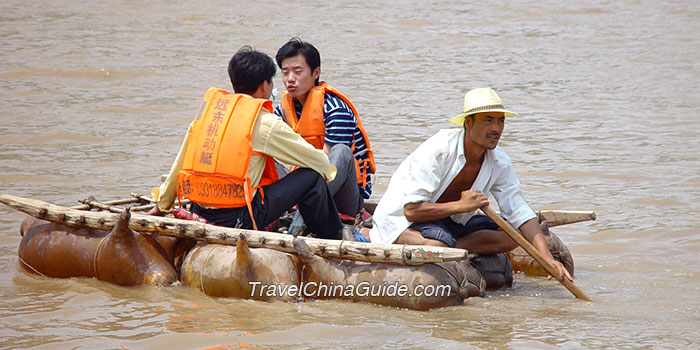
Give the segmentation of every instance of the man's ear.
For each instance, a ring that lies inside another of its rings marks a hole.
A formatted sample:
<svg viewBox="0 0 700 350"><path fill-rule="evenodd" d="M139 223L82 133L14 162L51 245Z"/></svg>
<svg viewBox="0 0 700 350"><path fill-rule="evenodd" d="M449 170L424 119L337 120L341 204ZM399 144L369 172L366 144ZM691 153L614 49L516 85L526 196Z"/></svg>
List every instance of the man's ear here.
<svg viewBox="0 0 700 350"><path fill-rule="evenodd" d="M266 81L263 81L258 87L254 94L253 93L253 97L258 98L265 98L264 96L266 92L265 89L265 85Z"/></svg>
<svg viewBox="0 0 700 350"><path fill-rule="evenodd" d="M464 121L464 125L462 125L466 128L469 127L470 129L473 125L473 120L471 116L466 116Z"/></svg>
<svg viewBox="0 0 700 350"><path fill-rule="evenodd" d="M312 73L312 76L313 80L319 79L321 70L320 66L318 67L316 67Z"/></svg>

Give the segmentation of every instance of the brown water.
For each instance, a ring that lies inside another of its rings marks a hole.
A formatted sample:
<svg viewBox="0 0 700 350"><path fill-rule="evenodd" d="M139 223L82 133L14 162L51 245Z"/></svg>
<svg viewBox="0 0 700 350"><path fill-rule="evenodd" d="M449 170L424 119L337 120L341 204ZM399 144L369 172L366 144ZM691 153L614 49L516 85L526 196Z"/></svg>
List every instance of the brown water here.
<svg viewBox="0 0 700 350"><path fill-rule="evenodd" d="M513 160L531 207L596 211L599 220L555 229L576 257L576 284L596 302L577 301L556 282L516 275L514 288L467 300L466 306L423 312L336 301L284 304L210 298L188 287L121 287L90 279L50 279L26 273L18 266L19 224L25 215L0 206L0 348L46 349L249 348L543 348L697 348L700 343L700 98L700 2L692 1L562 2L558 1L462 2L355 1L350 3L298 1L292 7L277 3L245 1L179 2L97 1L87 2L3 0L0 11L0 192L69 205L92 194L104 200L128 197L129 192L148 193L170 165L204 91L211 86L229 88L225 64L237 48L248 43L272 55L289 38L296 35L315 44L322 52L322 77L347 94L359 108L380 162L376 195L380 195L399 161L461 110L462 96L470 88L491 85L519 116L509 118L501 145Z"/></svg>

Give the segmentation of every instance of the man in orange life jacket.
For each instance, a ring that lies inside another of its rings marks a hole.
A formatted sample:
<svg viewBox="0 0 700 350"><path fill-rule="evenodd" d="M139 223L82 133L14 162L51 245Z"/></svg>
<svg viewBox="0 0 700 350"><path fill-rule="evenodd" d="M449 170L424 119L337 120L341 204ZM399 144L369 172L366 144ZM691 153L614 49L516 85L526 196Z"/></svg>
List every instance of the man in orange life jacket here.
<svg viewBox="0 0 700 350"><path fill-rule="evenodd" d="M270 56L244 45L229 61L228 71L235 95L213 87L208 90L193 121L167 178L159 188L154 188L153 196L159 203L149 214L160 215L171 207L176 196L189 198L192 202L190 210L209 221L221 226L256 229L265 227L297 203L308 228L320 238L340 239L343 226L326 183L334 178L335 167L330 164L326 155L309 144L278 117L272 114L272 105L269 99L273 86L273 78L276 68ZM274 159L300 168L282 179L278 179Z"/></svg>
<svg viewBox="0 0 700 350"><path fill-rule="evenodd" d="M297 38L293 38L282 46L276 54L276 61L282 72L282 79L286 89L282 96L280 106L275 108L275 114L283 118L292 128L317 149L323 149L328 156L331 164L337 166L337 174L334 180L328 183L328 187L340 213L355 216L363 206L363 200L370 197L372 189L371 174L375 172L374 156L367 136L354 106L346 97L325 82L319 82L320 70L320 56L318 50L312 45Z"/></svg>

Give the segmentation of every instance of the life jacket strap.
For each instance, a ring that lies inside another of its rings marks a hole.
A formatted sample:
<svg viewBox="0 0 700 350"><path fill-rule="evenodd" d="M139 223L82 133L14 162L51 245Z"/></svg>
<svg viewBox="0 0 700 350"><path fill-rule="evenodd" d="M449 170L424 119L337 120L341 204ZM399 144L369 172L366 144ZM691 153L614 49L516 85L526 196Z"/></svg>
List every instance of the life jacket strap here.
<svg viewBox="0 0 700 350"><path fill-rule="evenodd" d="M258 230L256 222L254 217L252 209L250 193L249 188L249 180L246 176L244 188L244 193L246 201L246 205L248 209L251 220L253 225L253 229L257 231Z"/></svg>

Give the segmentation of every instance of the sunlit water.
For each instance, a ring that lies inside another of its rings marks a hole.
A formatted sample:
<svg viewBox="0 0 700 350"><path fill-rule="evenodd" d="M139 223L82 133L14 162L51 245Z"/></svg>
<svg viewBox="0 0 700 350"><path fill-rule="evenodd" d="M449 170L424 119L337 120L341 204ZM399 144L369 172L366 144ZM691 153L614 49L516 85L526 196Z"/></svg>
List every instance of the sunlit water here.
<svg viewBox="0 0 700 350"><path fill-rule="evenodd" d="M700 343L700 120L700 54L700 3L694 1L558 2L426 2L390 1L265 3L249 1L179 2L94 1L90 2L5 0L0 7L0 192L69 205L92 194L102 200L124 198L131 192L147 193L168 169L204 91L211 86L230 88L225 65L235 50L246 43L273 55L286 40L296 35L317 45L322 55L322 76L356 102L378 158L377 199L401 160L435 131L451 126L446 119L461 112L463 94L472 87L493 86L517 116L509 117L501 146L511 156L530 205L537 209L595 210L599 220L554 229L570 247L576 260L576 284L596 302L579 302L556 282L516 275L514 288L467 300L465 306L422 312L336 301L287 304L211 298L189 287L121 287L90 279L50 279L26 273L16 262L22 213L0 207L0 346L4 348L46 349L252 348L565 348L694 348ZM274 80L282 91L279 75Z"/></svg>

